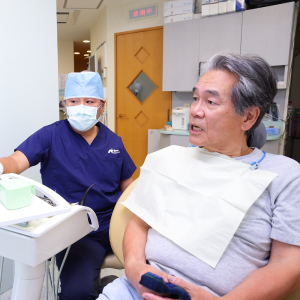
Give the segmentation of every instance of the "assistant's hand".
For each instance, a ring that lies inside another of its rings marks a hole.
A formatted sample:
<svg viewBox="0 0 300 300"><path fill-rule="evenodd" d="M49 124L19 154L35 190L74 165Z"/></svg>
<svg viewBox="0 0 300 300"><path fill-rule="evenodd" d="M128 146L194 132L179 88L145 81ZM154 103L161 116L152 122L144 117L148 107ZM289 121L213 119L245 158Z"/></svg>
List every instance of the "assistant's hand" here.
<svg viewBox="0 0 300 300"><path fill-rule="evenodd" d="M142 298L142 294L147 293L151 293L157 295L159 295L158 294L154 292L139 284L142 275L148 272L151 272L163 278L165 282L169 282L167 278L167 274L163 272L152 266L145 263L133 263L135 264L131 264L130 268L125 268L125 270L127 278L132 285L137 291Z"/></svg>
<svg viewBox="0 0 300 300"><path fill-rule="evenodd" d="M206 290L200 287L193 284L187 282L179 278L169 275L167 277L167 281L164 282L169 282L174 284L184 289L188 292L191 297L192 300L217 300L218 298ZM175 300L170 298L166 298L156 295L151 292L150 293L146 292L142 294L142 300Z"/></svg>

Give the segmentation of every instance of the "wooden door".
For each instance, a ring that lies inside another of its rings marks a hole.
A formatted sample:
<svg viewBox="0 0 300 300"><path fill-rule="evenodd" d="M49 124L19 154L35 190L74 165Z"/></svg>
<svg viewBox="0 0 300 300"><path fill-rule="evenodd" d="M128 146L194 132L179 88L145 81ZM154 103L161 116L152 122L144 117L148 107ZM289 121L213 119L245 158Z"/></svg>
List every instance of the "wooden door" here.
<svg viewBox="0 0 300 300"><path fill-rule="evenodd" d="M115 108L116 116L116 132L122 139L126 149L136 165L138 170L134 173L134 178L138 177L140 172L139 168L143 163L147 154L148 129L157 129L161 128L166 124L168 117L168 113L171 113L171 92L162 92L162 76L163 54L163 27L158 27L129 32L119 33L115 35L116 54L115 58L116 71L115 69L116 79L116 110Z"/></svg>

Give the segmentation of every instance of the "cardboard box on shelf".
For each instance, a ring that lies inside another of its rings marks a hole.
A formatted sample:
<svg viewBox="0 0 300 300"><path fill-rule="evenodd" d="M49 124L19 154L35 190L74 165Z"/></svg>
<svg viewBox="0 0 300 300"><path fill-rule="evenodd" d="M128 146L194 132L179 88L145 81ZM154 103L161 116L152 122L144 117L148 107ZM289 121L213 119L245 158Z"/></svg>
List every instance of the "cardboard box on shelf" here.
<svg viewBox="0 0 300 300"><path fill-rule="evenodd" d="M164 23L168 23L181 21L190 20L194 18L194 14L193 13L189 13L187 14L183 14L179 15L169 16L164 17Z"/></svg>
<svg viewBox="0 0 300 300"><path fill-rule="evenodd" d="M218 14L223 14L227 13L227 1L219 1L218 4Z"/></svg>
<svg viewBox="0 0 300 300"><path fill-rule="evenodd" d="M170 1L164 2L164 10L168 10L172 8L185 6L188 7L193 7L194 5L194 0L178 0L176 1Z"/></svg>
<svg viewBox="0 0 300 300"><path fill-rule="evenodd" d="M201 14L202 12L202 17L209 16L209 4L205 4L207 5L202 5L202 11Z"/></svg>
<svg viewBox="0 0 300 300"><path fill-rule="evenodd" d="M182 14L193 13L193 8L191 7L182 6L180 7L171 8L169 9L164 11L164 16L178 15Z"/></svg>
<svg viewBox="0 0 300 300"><path fill-rule="evenodd" d="M210 3L209 6L209 15L217 15L218 13L218 2L216 3Z"/></svg>

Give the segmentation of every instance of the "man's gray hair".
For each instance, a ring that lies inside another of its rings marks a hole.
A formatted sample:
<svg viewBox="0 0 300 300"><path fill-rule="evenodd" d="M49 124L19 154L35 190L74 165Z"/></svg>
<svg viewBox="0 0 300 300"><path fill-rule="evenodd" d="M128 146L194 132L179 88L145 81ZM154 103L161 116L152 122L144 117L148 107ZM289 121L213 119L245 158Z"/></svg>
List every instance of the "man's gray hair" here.
<svg viewBox="0 0 300 300"><path fill-rule="evenodd" d="M250 130L248 130L247 135L251 134L260 123L264 115L269 112L270 107L277 92L277 76L267 62L261 57L253 55L243 55L231 53L221 53L214 56L206 63L205 70L207 72L211 70L221 70L229 72L237 78L237 82L232 89L232 99L236 112L240 115L244 115L249 108L256 106L260 109L260 114L256 122Z"/></svg>

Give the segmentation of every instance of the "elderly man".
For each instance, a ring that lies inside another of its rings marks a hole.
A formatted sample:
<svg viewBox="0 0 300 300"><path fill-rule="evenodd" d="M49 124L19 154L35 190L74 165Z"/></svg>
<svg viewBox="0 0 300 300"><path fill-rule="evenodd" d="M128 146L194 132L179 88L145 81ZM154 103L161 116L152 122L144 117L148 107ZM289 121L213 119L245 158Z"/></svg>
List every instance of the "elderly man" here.
<svg viewBox="0 0 300 300"><path fill-rule="evenodd" d="M61 292L59 296L59 300L77 300L88 299L93 300L97 298L98 292L94 288L97 279L106 253L111 251L109 239L109 227L111 215L116 202L122 193L133 180L132 175L136 168L119 137L98 121L105 104L101 79L98 73L90 72L69 73L65 90L65 99L67 119L56 122L40 129L21 144L10 157L0 158L0 173L20 173L41 162L41 172L43 184L54 190L70 203L78 203L88 187L95 184L88 194L85 205L90 207L96 212L99 223L99 229L73 244L69 253L61 275ZM66 251L63 251L56 256L57 265L61 266Z"/></svg>
<svg viewBox="0 0 300 300"><path fill-rule="evenodd" d="M171 282L185 289L190 295L192 300L210 300L219 298L231 300L279 300L300 286L300 167L298 163L284 156L268 154L256 148L250 148L247 144L247 138L260 123L264 115L268 113L276 92L276 78L268 64L259 57L225 53L214 56L208 61L206 73L202 76L194 89L194 100L190 110L190 141L196 148L169 147L149 155L141 169L141 175L133 192L124 204L136 214L127 226L123 242L126 275L108 285L98 299L125 300L134 299L161 300L170 298L153 292L139 284L142 275L151 272L161 276L165 282Z"/></svg>

